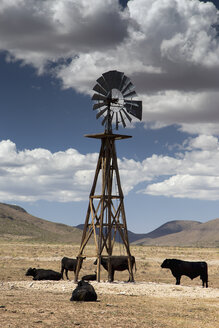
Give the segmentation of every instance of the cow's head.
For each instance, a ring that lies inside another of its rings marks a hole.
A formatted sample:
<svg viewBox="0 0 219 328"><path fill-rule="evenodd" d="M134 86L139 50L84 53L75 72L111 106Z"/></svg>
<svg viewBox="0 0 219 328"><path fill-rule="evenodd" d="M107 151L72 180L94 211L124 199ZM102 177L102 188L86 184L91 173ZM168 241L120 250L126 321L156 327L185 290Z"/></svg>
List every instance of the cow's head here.
<svg viewBox="0 0 219 328"><path fill-rule="evenodd" d="M28 276L33 276L33 278L36 274L36 268L29 268L26 273L25 275Z"/></svg>
<svg viewBox="0 0 219 328"><path fill-rule="evenodd" d="M86 257L78 256L76 258L77 260L81 259L82 262L85 258L86 260Z"/></svg>
<svg viewBox="0 0 219 328"><path fill-rule="evenodd" d="M161 268L170 268L171 266L171 259L165 259L161 265Z"/></svg>
<svg viewBox="0 0 219 328"><path fill-rule="evenodd" d="M76 257L77 261L77 264L79 260L80 270L82 266L82 264L84 259L86 259L86 257L78 256Z"/></svg>
<svg viewBox="0 0 219 328"><path fill-rule="evenodd" d="M97 259L93 262L94 265L98 265L97 264L98 259ZM100 259L100 262L102 265L103 261L102 256Z"/></svg>

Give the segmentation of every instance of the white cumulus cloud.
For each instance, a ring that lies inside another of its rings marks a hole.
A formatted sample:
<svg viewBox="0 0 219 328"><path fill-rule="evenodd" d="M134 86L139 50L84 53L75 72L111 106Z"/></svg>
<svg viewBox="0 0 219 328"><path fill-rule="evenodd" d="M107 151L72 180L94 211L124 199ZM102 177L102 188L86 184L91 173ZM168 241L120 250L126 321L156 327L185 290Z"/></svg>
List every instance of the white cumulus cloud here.
<svg viewBox="0 0 219 328"><path fill-rule="evenodd" d="M48 201L67 202L79 201L88 199L93 181L98 155L97 153L84 155L73 149L52 153L45 149L38 149L17 151L16 146L11 140L4 140L0 142L0 183L1 187L0 194L1 201L15 202L18 201L29 201L34 202L43 199ZM181 147L181 151L176 153L174 157L159 155L153 155L140 162L133 159L118 159L118 163L123 191L126 196L131 191L154 195L183 198L190 198L206 200L219 200L219 140L215 137L205 135L201 135L195 138L189 138ZM142 183L147 185L142 190ZM98 186L95 193L99 193ZM101 179L101 173L98 178Z"/></svg>
<svg viewBox="0 0 219 328"><path fill-rule="evenodd" d="M141 192L152 195L160 195L168 197L200 199L205 200L219 200L219 169L218 165L219 157L219 143L216 137L204 135L201 135L196 138L189 139L185 152L177 154L177 159L168 158L170 163L175 163L175 168L172 164L171 170L173 172L163 171L164 176L160 179L161 181L150 184ZM161 155L158 160L161 163L165 160ZM158 168L162 168L162 165L157 164ZM163 170L158 170L161 176Z"/></svg>
<svg viewBox="0 0 219 328"><path fill-rule="evenodd" d="M45 70L52 73L54 77L60 79L64 88L73 88L81 93L90 94L97 78L106 71L116 69L123 72L132 79L140 98L143 100L143 120L146 127L158 128L174 124L184 131L190 133L219 134L218 122L219 118L218 112L219 62L218 11L213 3L196 0L134 0L128 1L126 9L122 8L117 0L65 0L46 0L42 1L28 0L5 0L0 2L0 51L6 51L8 60L19 60L23 63L33 65L41 74Z"/></svg>
<svg viewBox="0 0 219 328"><path fill-rule="evenodd" d="M39 149L16 151L16 146L11 140L4 140L0 142L0 186L1 184L0 198L5 201L10 201L14 200L23 201L36 201L40 199L44 199L50 201L66 202L71 201L81 201L87 194L93 178L93 173L96 163L98 154L91 154L83 155L74 149L69 149L64 152L60 152L52 153L45 149Z"/></svg>

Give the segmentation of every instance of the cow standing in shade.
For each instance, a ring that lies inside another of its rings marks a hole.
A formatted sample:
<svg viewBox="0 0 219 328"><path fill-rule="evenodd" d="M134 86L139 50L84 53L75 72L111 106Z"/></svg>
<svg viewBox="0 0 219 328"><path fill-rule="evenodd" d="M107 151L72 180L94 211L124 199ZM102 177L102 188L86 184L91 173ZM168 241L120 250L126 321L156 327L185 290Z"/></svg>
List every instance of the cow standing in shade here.
<svg viewBox="0 0 219 328"><path fill-rule="evenodd" d="M128 256L112 256L110 257L111 267L111 276L109 277L109 281L112 282L114 281L114 275L115 271L120 271L129 270L128 260ZM101 257L101 264L104 268L106 270L109 272L108 267L108 257ZM136 269L135 257L131 255L131 266L133 269L134 263L135 265L135 271ZM94 265L97 265L97 260L95 260ZM127 281L130 281L130 277L129 280Z"/></svg>
<svg viewBox="0 0 219 328"><path fill-rule="evenodd" d="M61 261L61 275L63 280L63 273L65 269L65 274L67 279L69 280L68 273L68 271L74 271L75 274L76 272L77 264L78 260L80 260L78 257L75 259L70 258L66 257L63 257ZM81 269L83 260L87 257L82 257L80 263L80 266L79 270Z"/></svg>
<svg viewBox="0 0 219 328"><path fill-rule="evenodd" d="M180 285L180 280L182 275L188 276L191 280L199 276L202 281L202 287L206 286L207 289L208 285L208 270L207 263L205 262L194 262L184 261L176 259L166 259L161 265L162 268L169 268L176 279L176 285Z"/></svg>

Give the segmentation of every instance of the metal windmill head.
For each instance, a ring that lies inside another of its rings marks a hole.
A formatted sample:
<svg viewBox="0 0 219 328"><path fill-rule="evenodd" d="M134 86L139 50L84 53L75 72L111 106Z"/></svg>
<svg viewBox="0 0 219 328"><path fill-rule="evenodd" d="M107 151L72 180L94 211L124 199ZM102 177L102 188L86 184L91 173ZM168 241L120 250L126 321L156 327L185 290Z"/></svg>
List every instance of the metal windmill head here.
<svg viewBox="0 0 219 328"><path fill-rule="evenodd" d="M114 70L102 74L102 76L96 80L97 84L95 85L93 89L95 92L92 98L96 102L93 106L93 110L97 110L96 119L103 117L102 124L105 128L105 131L110 132L112 131L112 124L115 124L116 131L120 123L126 128L126 119L130 122L132 121L132 116L133 116L140 120L142 119L142 101L132 100L133 97L137 95L134 89L134 86L128 77L124 75L124 73Z"/></svg>

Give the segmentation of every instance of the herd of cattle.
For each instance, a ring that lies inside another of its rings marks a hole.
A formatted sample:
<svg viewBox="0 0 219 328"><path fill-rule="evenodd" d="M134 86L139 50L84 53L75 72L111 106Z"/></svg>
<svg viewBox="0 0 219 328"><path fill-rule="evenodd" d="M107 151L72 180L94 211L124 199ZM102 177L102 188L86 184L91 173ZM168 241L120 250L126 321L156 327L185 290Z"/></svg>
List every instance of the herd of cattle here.
<svg viewBox="0 0 219 328"><path fill-rule="evenodd" d="M194 262L184 261L176 259L165 259L161 265L161 268L167 268L171 270L172 274L176 279L176 285L179 285L181 277L183 274L191 279L193 279L199 276L202 281L202 286L208 288L208 268L206 262ZM33 280L57 280L64 279L63 274L65 271L66 278L69 279L68 275L68 271L72 271L76 272L77 263L78 259L63 257L61 261L61 273L56 271L43 269L29 268L26 273L26 276L33 276ZM114 271L120 271L129 270L128 263L128 257L124 256L112 256L111 259L111 281L114 281ZM95 280L97 279L96 274L90 274L82 277L79 287L86 286L85 281ZM107 258L101 257L101 264L108 272L108 262ZM131 258L131 263L132 269L134 265L136 270L135 258L133 255ZM80 264L82 267L82 263L85 258L81 258ZM96 265L97 263L97 259L94 263Z"/></svg>

